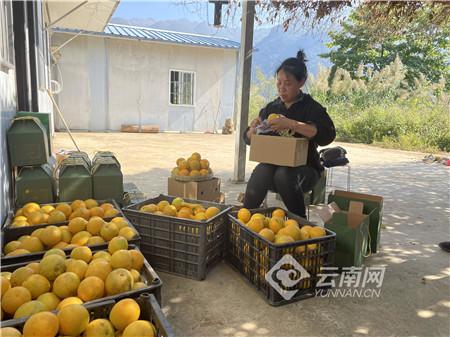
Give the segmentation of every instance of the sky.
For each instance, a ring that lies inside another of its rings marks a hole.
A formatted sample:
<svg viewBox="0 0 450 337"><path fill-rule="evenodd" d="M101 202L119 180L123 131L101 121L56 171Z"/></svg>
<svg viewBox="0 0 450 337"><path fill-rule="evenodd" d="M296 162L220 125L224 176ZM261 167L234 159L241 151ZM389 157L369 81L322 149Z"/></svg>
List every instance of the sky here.
<svg viewBox="0 0 450 337"><path fill-rule="evenodd" d="M206 1L180 0L173 0L159 1L153 0L139 1L121 0L118 7L112 17L118 17L130 19L133 18L152 18L156 20L165 20L186 18L191 21L207 21L211 23L213 22L213 16L214 6Z"/></svg>

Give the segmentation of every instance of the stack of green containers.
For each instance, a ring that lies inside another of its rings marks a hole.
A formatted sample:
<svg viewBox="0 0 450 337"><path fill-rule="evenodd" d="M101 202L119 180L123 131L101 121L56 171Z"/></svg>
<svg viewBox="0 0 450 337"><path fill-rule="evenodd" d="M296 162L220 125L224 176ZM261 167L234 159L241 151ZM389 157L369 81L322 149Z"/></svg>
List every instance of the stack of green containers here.
<svg viewBox="0 0 450 337"><path fill-rule="evenodd" d="M22 206L29 202L35 202L40 204L49 203L54 203L56 192L54 180L52 174L52 170L49 164L44 164L40 166L25 166L20 168L16 181L15 187L16 195L16 206Z"/></svg>
<svg viewBox="0 0 450 337"><path fill-rule="evenodd" d="M84 200L92 198L92 180L90 167L84 158L80 157L69 157L61 162L58 175L59 179L59 201L71 201L79 199Z"/></svg>
<svg viewBox="0 0 450 337"><path fill-rule="evenodd" d="M18 117L13 120L11 125L7 132L7 140L10 163L10 167L15 167L39 165L46 164L49 157L49 150L45 127L42 124L39 119L32 117Z"/></svg>
<svg viewBox="0 0 450 337"><path fill-rule="evenodd" d="M55 184L53 179L49 162L49 154L51 149L49 143L50 139L49 132L49 128L46 129L39 118L33 117L34 115L42 115L43 120L48 120L48 114L31 113L33 116L23 116L15 118L7 132L7 139L10 168L17 167L17 176L15 176L15 203L17 206L22 205L28 202L51 203L55 201Z"/></svg>
<svg viewBox="0 0 450 337"><path fill-rule="evenodd" d="M123 176L120 165L115 156L111 153L106 156L104 151L102 154L97 153L94 158L92 167L93 195L94 199L98 200L113 199L120 204L122 204L123 198Z"/></svg>

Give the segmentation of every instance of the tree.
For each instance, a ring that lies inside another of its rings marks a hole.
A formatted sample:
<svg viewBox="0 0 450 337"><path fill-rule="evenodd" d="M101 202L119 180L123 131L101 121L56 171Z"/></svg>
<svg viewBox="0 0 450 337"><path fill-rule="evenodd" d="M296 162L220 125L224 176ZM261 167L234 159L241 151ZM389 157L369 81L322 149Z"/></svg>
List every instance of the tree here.
<svg viewBox="0 0 450 337"><path fill-rule="evenodd" d="M407 71L406 76L408 83L414 83L414 78L419 78L421 73L430 81L436 83L443 77L450 84L450 41L448 37L450 32L449 25L442 22L438 24L429 20L438 7L432 6L423 6L407 19L395 17L386 17L379 21L372 21L374 13L370 7L362 6L353 11L348 21L341 23L341 30L337 32L329 32L332 41L327 46L334 49L328 53L319 56L329 58L334 65L334 69L341 68L347 70L354 76L359 66L364 65L366 69L378 71L394 61L397 56L401 59ZM394 31L393 27L397 24L401 24Z"/></svg>

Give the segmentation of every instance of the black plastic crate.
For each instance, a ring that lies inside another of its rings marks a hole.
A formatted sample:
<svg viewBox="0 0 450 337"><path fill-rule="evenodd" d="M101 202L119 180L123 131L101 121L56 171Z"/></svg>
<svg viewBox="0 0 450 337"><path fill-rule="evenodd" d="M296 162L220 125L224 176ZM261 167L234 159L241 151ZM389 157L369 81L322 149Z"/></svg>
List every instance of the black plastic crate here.
<svg viewBox="0 0 450 337"><path fill-rule="evenodd" d="M37 252L30 253L13 256L9 256L3 255L3 250L6 244L12 241L16 240L20 237L24 235L31 235L32 232L39 228L44 228L51 225L59 227L69 224L68 223L52 224L48 224L36 226L30 226L15 228L8 230L1 230L0 236L1 258L0 257L1 264L13 264L23 262L30 261L38 259L44 255L45 251ZM127 221L129 225L136 233L135 237L128 241L128 243L138 246L140 245L141 239L139 232L125 216L123 213L117 216L123 216ZM103 243L95 245L88 245L86 246L92 249L104 249L108 247L108 242ZM60 248L65 252L69 252L74 248Z"/></svg>
<svg viewBox="0 0 450 337"><path fill-rule="evenodd" d="M132 295L140 294L145 292L154 294L159 303L161 303L161 293L162 281L160 278L146 259L144 259L144 265L141 271L141 277L145 282L147 286L143 288L121 293L116 295L108 296L93 301L85 302L86 304L113 299L114 300L118 300L129 297ZM2 263L0 267L0 272L12 272L17 269L25 266L30 263L34 262L38 262L42 259L44 254L41 254L37 259L30 261L7 265ZM91 248L93 254L106 249L97 247L95 248ZM139 250L139 247L133 245L129 245L129 250L134 249ZM70 251L66 251L66 258L70 257Z"/></svg>
<svg viewBox="0 0 450 337"><path fill-rule="evenodd" d="M177 197L162 195L127 207L122 210L126 216L138 230L142 238L140 247L142 252L154 267L158 270L197 280L205 279L207 272L222 259L224 253L226 236L226 229L228 220L227 213L232 208L223 204L182 198L187 202L201 204L206 208L214 206L221 210L219 214L205 221L198 221L187 219L140 212L139 209L144 205L152 203L156 204L164 199L170 202Z"/></svg>
<svg viewBox="0 0 450 337"><path fill-rule="evenodd" d="M335 241L335 233L324 228L327 236L284 244L275 244L249 229L237 219L237 212L232 212L229 215L230 220L227 233L226 260L247 280L255 287L270 305L277 306L286 304L303 299L315 296L316 285L320 277L321 267L331 267L334 261ZM277 266L273 273L267 274L286 254L291 255L300 266L309 273L309 277L304 278L305 275L299 267L288 262ZM276 274L281 269L294 272L290 276L291 280L297 281L297 283L286 286L282 284ZM305 219L285 210L286 216L297 221L301 227L305 225L316 226ZM272 213L277 207L250 209L251 214L260 213L270 217ZM279 292L266 280L266 274L278 284ZM289 297L290 292L296 292L289 299L282 296L280 292ZM308 249L308 245L315 244L316 250Z"/></svg>
<svg viewBox="0 0 450 337"><path fill-rule="evenodd" d="M16 211L17 211L17 207L15 210L8 215L8 219L5 222L2 228L3 231L8 232L10 231L19 232L19 233L26 228L32 228L33 230L45 227L49 225L66 225L71 221L66 219L66 221L54 224L39 224L31 225L24 227L10 227ZM115 217L124 216L120 206L118 204L114 199L108 199L106 200L95 200L100 204L106 203L110 203L120 212ZM48 205L55 206L61 203L66 203L70 205L73 201L67 202L60 202L54 203L38 204L42 207ZM111 221L114 217L107 217L102 219L106 221ZM20 234L23 235L25 234Z"/></svg>
<svg viewBox="0 0 450 337"><path fill-rule="evenodd" d="M146 320L152 322L156 329L156 337L174 337L175 335L172 328L164 315L158 302L154 295L149 293L143 293L141 294L133 294L127 297L134 298L140 306L141 312L139 319L142 320ZM106 300L99 302L90 302L83 305L89 310L90 314L91 320L102 318L108 318L112 308L119 300L116 299L112 300ZM21 331L28 317L24 317L19 319L14 319L0 322L0 327L13 327Z"/></svg>

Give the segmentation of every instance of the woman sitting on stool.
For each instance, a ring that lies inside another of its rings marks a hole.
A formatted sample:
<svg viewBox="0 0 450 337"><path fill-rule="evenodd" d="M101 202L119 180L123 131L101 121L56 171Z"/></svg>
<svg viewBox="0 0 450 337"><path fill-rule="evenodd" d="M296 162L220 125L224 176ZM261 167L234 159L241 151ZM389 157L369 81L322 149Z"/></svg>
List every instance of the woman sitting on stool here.
<svg viewBox="0 0 450 337"><path fill-rule="evenodd" d="M244 140L249 146L252 135L256 133L256 127L272 113L280 114L280 118L270 119L269 124L271 129L276 132L289 131L296 137L304 137L309 140L307 161L306 165L297 167L287 167L261 163L256 166L248 182L244 199L244 208L259 208L269 190L279 193L288 210L300 216L305 218L305 211L304 192L310 191L318 181L321 173L324 169L320 163L317 147L329 145L336 137L334 124L324 108L309 95L300 91L307 79L307 71L304 51L300 50L295 58L288 58L280 65L276 72L277 86L279 97L270 103L260 111L259 116L251 122L244 134Z"/></svg>

